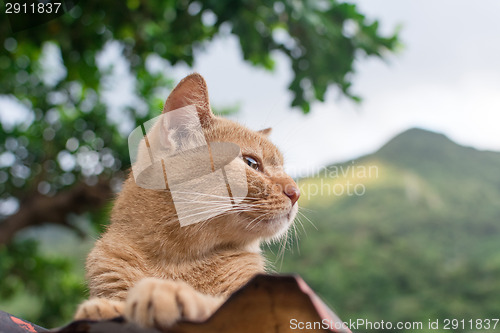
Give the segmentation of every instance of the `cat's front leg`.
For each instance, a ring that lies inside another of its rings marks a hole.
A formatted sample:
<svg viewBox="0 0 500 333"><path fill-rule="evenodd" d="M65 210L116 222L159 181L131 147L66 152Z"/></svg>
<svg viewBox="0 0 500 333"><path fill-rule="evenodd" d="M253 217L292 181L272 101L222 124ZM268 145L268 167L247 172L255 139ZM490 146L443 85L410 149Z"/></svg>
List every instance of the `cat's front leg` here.
<svg viewBox="0 0 500 333"><path fill-rule="evenodd" d="M75 320L103 320L115 318L123 315L124 310L125 302L103 298L92 298L81 303L78 308L74 317Z"/></svg>
<svg viewBox="0 0 500 333"><path fill-rule="evenodd" d="M147 278L142 280L135 286L130 291L127 297L124 314L127 320L134 322L146 327L168 328L181 319L185 319L195 321L202 321L206 319L221 305L224 300L222 297L216 297L200 293L188 284L182 281L165 280L154 278Z"/></svg>

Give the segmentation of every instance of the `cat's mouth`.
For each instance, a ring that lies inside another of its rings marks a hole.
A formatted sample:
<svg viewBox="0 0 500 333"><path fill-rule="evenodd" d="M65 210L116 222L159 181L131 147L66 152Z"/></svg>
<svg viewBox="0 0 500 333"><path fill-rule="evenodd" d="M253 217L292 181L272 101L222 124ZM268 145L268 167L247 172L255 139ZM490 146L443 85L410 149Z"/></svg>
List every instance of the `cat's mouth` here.
<svg viewBox="0 0 500 333"><path fill-rule="evenodd" d="M286 223L287 224L291 223L294 219L297 213L298 209L298 205L294 205L289 211L272 218L271 218L269 222L278 222L282 221Z"/></svg>
<svg viewBox="0 0 500 333"><path fill-rule="evenodd" d="M285 233L295 218L298 210L298 205L294 205L289 210L284 212L261 220L259 229L262 231L262 236L267 237L275 237Z"/></svg>
<svg viewBox="0 0 500 333"><path fill-rule="evenodd" d="M249 236L253 237L257 236L264 239L273 239L282 235L288 230L296 216L298 209L298 204L286 207L282 207L271 209L266 209L259 211L252 211L236 215L239 216L239 224L243 229L242 231Z"/></svg>

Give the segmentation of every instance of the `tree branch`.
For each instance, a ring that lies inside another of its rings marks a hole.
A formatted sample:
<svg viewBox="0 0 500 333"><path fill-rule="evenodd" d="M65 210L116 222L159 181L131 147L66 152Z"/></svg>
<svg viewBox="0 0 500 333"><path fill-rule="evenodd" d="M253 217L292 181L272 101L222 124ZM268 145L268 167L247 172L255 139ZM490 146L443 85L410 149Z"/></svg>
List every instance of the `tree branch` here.
<svg viewBox="0 0 500 333"><path fill-rule="evenodd" d="M82 182L77 184L69 189L58 193L51 197L43 195L37 192L23 200L20 204L18 212L8 217L2 222L0 222L0 245L6 244L10 243L17 232L27 227L41 225L47 223L57 224L72 227L68 222L67 217L68 213L74 213L79 214L85 211L97 209L107 202L112 196L112 191L108 180L101 179L96 185L90 186Z"/></svg>

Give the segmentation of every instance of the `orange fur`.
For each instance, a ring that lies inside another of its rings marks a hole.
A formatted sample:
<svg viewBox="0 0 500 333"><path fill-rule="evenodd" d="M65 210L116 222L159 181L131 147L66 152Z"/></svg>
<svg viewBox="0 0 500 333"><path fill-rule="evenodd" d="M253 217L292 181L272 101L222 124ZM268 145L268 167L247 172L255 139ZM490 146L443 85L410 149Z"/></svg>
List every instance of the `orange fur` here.
<svg viewBox="0 0 500 333"><path fill-rule="evenodd" d="M290 177L283 172L283 157L276 147L267 139L270 129L258 133L232 121L214 116L211 112L205 82L200 75L194 74L184 79L171 94L166 102L164 113L191 104L195 104L207 142L219 141L236 143L244 156L251 156L261 162L263 170L258 171L246 166L248 194L242 204L252 207L250 211L230 211L204 222L181 227L176 216L170 193L165 190L148 190L137 186L132 175L127 178L112 210L110 225L89 255L86 267L93 307L97 299L101 298L132 303L125 313L128 319L150 327L143 314L134 314L140 307L140 300L131 301L127 299L131 289L147 277L159 279L149 283L167 294L176 289L171 286L158 287L161 281L183 281L194 291L183 291L183 295L209 295L215 300L209 302L211 311L222 300L245 283L254 275L264 271L265 262L260 253L259 245L261 241L277 237L285 232L295 216L297 206L284 191L287 186L296 189L296 185ZM84 318L88 306L85 302L79 309L75 318ZM205 296L193 296L194 303L203 301ZM163 327L172 323L172 318L164 321ZM147 283L142 283L142 290L148 290ZM135 292L135 298L140 297L141 292ZM208 311L194 311L191 313L204 313Z"/></svg>

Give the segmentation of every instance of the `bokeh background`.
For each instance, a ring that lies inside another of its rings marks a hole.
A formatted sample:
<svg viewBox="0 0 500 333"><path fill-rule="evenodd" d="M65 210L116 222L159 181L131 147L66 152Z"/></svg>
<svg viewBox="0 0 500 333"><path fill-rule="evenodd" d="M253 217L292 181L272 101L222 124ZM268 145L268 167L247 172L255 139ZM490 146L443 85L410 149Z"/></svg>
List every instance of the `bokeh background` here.
<svg viewBox="0 0 500 333"><path fill-rule="evenodd" d="M69 322L78 303L85 298L84 259L92 244L106 226L112 199L130 166L126 141L130 131L142 122L158 115L171 88L184 76L196 70L207 79L213 110L256 129L273 127L272 140L284 151L288 172L298 179L302 192L300 215L286 242L268 246L265 251L277 272L298 272L343 320L362 318L374 321L414 321L497 318L500 311L500 82L498 1L399 1L395 0L325 1L141 1L129 0L118 3L87 1L78 4L67 13L40 26L13 32L3 3L0 18L0 309L50 328Z"/></svg>

